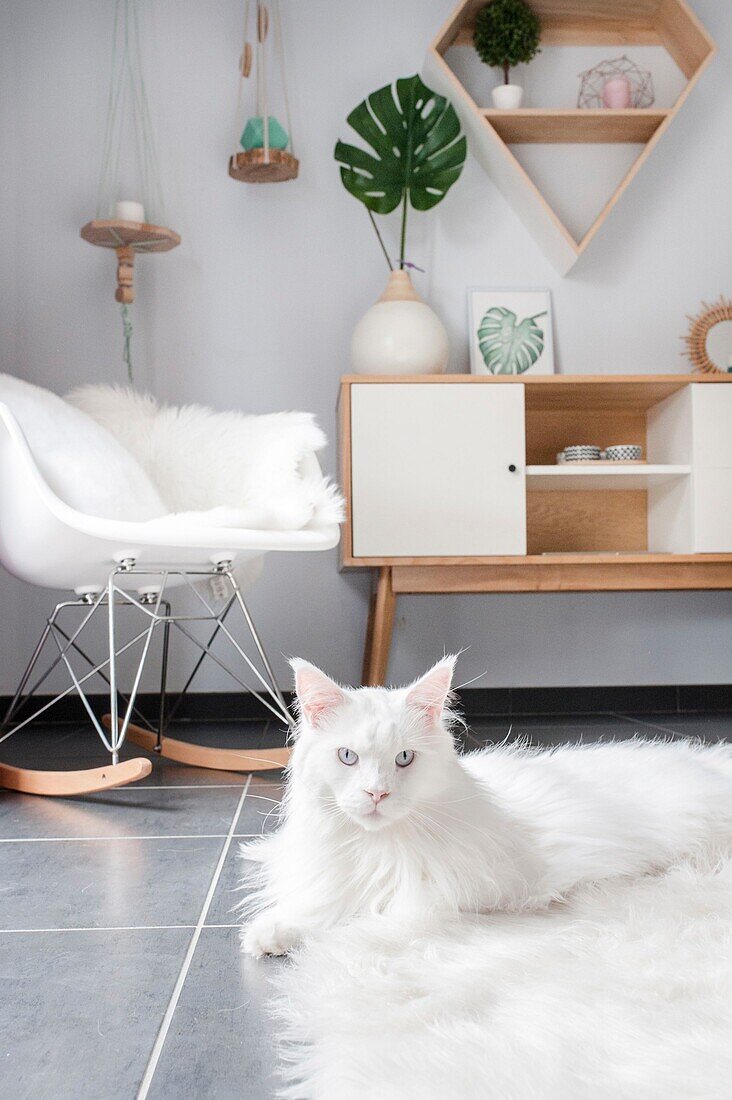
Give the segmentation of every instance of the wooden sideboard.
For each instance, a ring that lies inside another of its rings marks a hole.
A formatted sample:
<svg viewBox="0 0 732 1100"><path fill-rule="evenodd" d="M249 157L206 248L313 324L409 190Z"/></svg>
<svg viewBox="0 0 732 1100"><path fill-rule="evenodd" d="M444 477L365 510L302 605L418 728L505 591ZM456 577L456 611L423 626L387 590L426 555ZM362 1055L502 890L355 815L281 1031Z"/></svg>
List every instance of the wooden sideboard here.
<svg viewBox="0 0 732 1100"><path fill-rule="evenodd" d="M341 479L348 504L341 548L343 568L371 568L376 574L365 645L363 683L382 684L386 675L398 594L732 589L732 376L718 375L527 376L495 377L452 375L410 377L348 376L342 379L339 404ZM636 443L643 447L644 464L591 466L557 465L556 454L571 443L615 444Z"/></svg>

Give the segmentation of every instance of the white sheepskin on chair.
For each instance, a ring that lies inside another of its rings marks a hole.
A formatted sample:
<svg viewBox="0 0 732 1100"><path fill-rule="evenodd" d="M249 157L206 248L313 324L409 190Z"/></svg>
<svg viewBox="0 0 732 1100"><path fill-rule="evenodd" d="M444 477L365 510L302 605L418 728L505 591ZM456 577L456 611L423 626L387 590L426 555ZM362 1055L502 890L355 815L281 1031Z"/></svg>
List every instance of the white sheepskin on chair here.
<svg viewBox="0 0 732 1100"><path fill-rule="evenodd" d="M54 393L7 374L0 374L0 401L8 407L21 428L40 473L58 498L79 512L103 518L146 521L161 515L167 510L155 487L131 454L116 440L82 411L70 406Z"/></svg>
<svg viewBox="0 0 732 1100"><path fill-rule="evenodd" d="M279 1095L305 1100L556 1100L717 1100L732 1095L732 862L721 855L719 861L686 861L663 876L615 880L582 889L571 902L543 913L487 915L439 927L405 930L381 918L347 924L311 942L277 978L282 993L278 1012L286 1028L291 1087Z"/></svg>
<svg viewBox="0 0 732 1100"><path fill-rule="evenodd" d="M175 513L155 522L171 526L197 524L220 527L289 530L337 524L343 520L343 501L336 487L317 470L307 471L307 457L323 449L327 440L311 414L296 411L252 416L237 412L217 412L199 405L176 407L161 405L151 396L137 393L128 388L91 384L69 394L66 400L106 429L136 458L163 498L166 513Z"/></svg>

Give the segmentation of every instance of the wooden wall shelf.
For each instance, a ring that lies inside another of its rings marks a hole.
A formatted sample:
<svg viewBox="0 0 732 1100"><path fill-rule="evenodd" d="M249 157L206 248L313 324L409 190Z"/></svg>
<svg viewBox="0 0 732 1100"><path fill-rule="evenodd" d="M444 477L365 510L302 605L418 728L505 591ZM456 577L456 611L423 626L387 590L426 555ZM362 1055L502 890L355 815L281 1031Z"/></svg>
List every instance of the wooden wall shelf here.
<svg viewBox="0 0 732 1100"><path fill-rule="evenodd" d="M543 144L600 143L647 143L661 124L665 122L669 114L668 110L644 109L610 110L606 109L576 109L566 110L529 108L516 110L483 109L481 114L506 144L538 143Z"/></svg>
<svg viewBox="0 0 732 1100"><path fill-rule="evenodd" d="M670 110L597 111L525 109L511 112L490 110L477 104L445 60L445 53L453 46L471 46L475 16L486 0L462 0L429 48L423 69L426 83L449 98L460 116L471 150L557 270L565 275L585 250L668 127L716 51L714 42L684 0L534 0L532 6L542 21L542 43L553 46L614 46L653 45L663 47L680 68L688 83ZM542 144L629 143L642 144L642 150L592 225L578 239L570 232L508 146L523 143Z"/></svg>

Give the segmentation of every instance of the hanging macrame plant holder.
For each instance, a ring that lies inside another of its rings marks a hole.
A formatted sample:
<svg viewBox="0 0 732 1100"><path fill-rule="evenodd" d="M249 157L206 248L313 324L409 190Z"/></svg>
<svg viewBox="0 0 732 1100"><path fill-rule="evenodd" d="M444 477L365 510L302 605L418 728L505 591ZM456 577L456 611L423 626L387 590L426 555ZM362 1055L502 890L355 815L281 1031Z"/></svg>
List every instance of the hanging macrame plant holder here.
<svg viewBox="0 0 732 1100"><path fill-rule="evenodd" d="M279 0L270 0L269 6L259 0L253 5L249 0L245 0L243 46L239 62L239 88L237 104L237 128L241 134L240 142L243 151L235 153L229 160L229 175L238 181L256 183L279 182L296 178L299 170L299 163L294 154L292 142L292 127L287 84ZM270 111L272 107L271 89L268 80L268 69L272 53L276 56L281 84L281 104L285 112L286 129ZM244 86L254 72L256 91L256 114L244 122L242 111ZM249 38L250 14L255 7L254 49Z"/></svg>
<svg viewBox="0 0 732 1100"><path fill-rule="evenodd" d="M116 0L112 52L112 69L97 204L96 217L81 228L81 238L94 245L115 250L117 255L117 283L115 298L121 305L123 328L123 359L132 382L131 342L132 330L130 307L134 300L134 264L136 254L168 251L180 244L180 235L164 226L165 213L149 108L140 59L138 10L139 0ZM127 137L134 148L137 178L134 189L141 202L122 199L122 170L130 167L128 160L123 164L122 150Z"/></svg>

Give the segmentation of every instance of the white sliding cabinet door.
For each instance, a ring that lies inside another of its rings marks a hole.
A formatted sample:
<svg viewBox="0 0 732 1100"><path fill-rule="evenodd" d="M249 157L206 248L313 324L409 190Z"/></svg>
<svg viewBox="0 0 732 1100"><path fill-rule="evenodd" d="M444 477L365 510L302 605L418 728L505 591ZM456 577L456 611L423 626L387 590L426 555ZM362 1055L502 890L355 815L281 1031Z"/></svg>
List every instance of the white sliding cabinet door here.
<svg viewBox="0 0 732 1100"><path fill-rule="evenodd" d="M356 557L497 555L526 553L524 385L518 384L443 383L352 384L351 391L353 552Z"/></svg>

